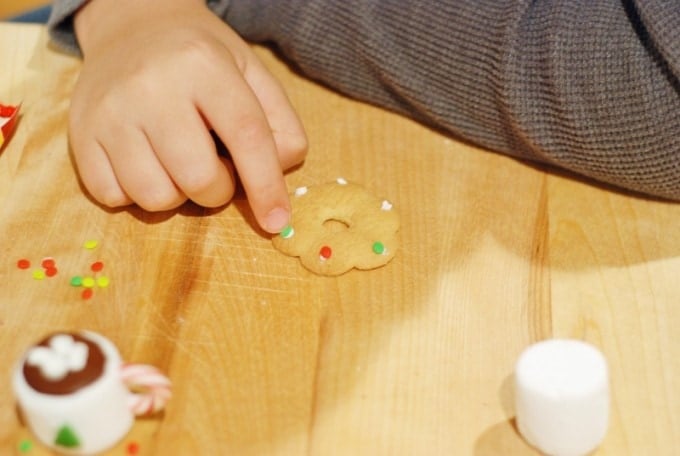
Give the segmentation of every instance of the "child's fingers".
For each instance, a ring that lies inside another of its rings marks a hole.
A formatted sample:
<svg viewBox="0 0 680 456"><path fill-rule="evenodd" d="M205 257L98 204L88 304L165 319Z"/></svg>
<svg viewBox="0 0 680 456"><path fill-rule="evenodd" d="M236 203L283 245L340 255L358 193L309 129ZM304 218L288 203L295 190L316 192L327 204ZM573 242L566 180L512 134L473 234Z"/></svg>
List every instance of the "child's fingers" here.
<svg viewBox="0 0 680 456"><path fill-rule="evenodd" d="M287 169L300 164L306 156L308 145L307 139L304 129L283 88L277 79L266 70L260 61L255 60L249 64L245 76L261 105L272 131L282 168Z"/></svg>
<svg viewBox="0 0 680 456"><path fill-rule="evenodd" d="M175 183L185 195L198 204L207 207L217 207L227 203L234 194L233 176L225 164L219 159L214 142L204 122L193 105L187 102L185 106L179 106L159 112L154 122L147 127L150 142L163 165Z"/></svg>
<svg viewBox="0 0 680 456"><path fill-rule="evenodd" d="M158 211L172 209L182 204L186 200L186 196L177 188L152 149L145 133L137 128L129 125L120 125L101 133L101 143L109 158L112 167L122 188L129 197L142 208L152 211Z"/></svg>
<svg viewBox="0 0 680 456"><path fill-rule="evenodd" d="M259 224L262 228L272 233L280 231L289 223L290 209L287 191L272 132L258 100L244 79L228 61L222 61L222 68L218 63L216 70L219 77L208 77L204 82L207 86L196 95L199 108L228 148L249 200L250 205Z"/></svg>
<svg viewBox="0 0 680 456"><path fill-rule="evenodd" d="M106 152L94 138L84 136L71 127L70 139L73 155L78 169L81 182L94 199L108 207L118 207L131 204L132 200L123 190L116 177Z"/></svg>

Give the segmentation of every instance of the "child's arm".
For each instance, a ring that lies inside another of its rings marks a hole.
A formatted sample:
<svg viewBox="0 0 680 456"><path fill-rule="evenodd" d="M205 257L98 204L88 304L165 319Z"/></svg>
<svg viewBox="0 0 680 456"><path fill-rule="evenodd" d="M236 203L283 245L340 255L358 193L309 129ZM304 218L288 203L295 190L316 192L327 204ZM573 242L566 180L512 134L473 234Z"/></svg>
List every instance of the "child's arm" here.
<svg viewBox="0 0 680 456"><path fill-rule="evenodd" d="M204 206L214 207L229 202L234 192L234 175L229 163L217 155L210 133L212 128L228 148L258 223L267 231L278 232L289 222L289 203L282 171L303 161L306 150L306 138L300 122L281 88L240 38L198 0L91 0L76 14L74 25L85 61L73 95L70 116L70 137L74 155L83 183L96 199L108 206L120 206L134 202L149 210L162 210L176 207L188 198Z"/></svg>
<svg viewBox="0 0 680 456"><path fill-rule="evenodd" d="M558 166L595 179L645 193L680 200L680 9L678 3L661 0L574 2L570 1L464 0L375 1L355 0L225 0L229 4L222 17L246 40L274 42L306 74L353 96L391 109L497 151Z"/></svg>

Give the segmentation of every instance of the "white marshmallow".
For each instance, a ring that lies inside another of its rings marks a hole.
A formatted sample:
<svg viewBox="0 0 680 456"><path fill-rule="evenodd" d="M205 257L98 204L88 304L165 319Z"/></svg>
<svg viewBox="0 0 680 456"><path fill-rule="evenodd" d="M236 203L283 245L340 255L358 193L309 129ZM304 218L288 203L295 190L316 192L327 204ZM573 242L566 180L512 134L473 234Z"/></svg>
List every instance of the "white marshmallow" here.
<svg viewBox="0 0 680 456"><path fill-rule="evenodd" d="M609 389L608 370L605 358L597 348L582 341L566 339L553 339L534 344L526 349L519 358L515 370L515 392L517 425L520 432L529 443L546 454L556 456L579 456L587 454L599 446L606 433L609 415Z"/></svg>

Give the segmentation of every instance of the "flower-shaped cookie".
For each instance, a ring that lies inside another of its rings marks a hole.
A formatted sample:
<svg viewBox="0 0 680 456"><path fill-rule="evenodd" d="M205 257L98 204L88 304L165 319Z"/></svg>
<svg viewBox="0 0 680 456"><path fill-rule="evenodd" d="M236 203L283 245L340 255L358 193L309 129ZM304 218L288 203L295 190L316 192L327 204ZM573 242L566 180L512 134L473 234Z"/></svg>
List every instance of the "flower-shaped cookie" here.
<svg viewBox="0 0 680 456"><path fill-rule="evenodd" d="M340 178L337 181L317 186L297 188L292 197L292 211L291 224L273 239L274 246L287 255L300 257L301 263L308 269L318 274L332 276L343 274L353 268L364 270L373 269L384 265L394 257L398 246L397 235L400 225L398 213L389 201L374 197L362 187Z"/></svg>

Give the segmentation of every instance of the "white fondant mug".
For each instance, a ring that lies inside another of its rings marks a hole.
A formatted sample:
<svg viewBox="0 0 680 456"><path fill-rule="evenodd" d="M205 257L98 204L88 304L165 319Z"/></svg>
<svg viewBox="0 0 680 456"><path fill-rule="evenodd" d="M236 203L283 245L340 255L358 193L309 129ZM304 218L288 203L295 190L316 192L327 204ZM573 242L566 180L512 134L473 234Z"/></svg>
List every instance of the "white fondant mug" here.
<svg viewBox="0 0 680 456"><path fill-rule="evenodd" d="M13 387L25 423L42 443L58 452L75 455L90 455L109 449L125 437L134 423L135 416L153 413L162 409L170 396L170 381L155 368L148 365L123 363L117 349L112 342L100 335L89 331L73 333L97 345L104 356L103 371L97 379L74 392L67 394L47 394L37 390L29 384L24 373L24 366L29 360L29 352L22 358L13 375Z"/></svg>

